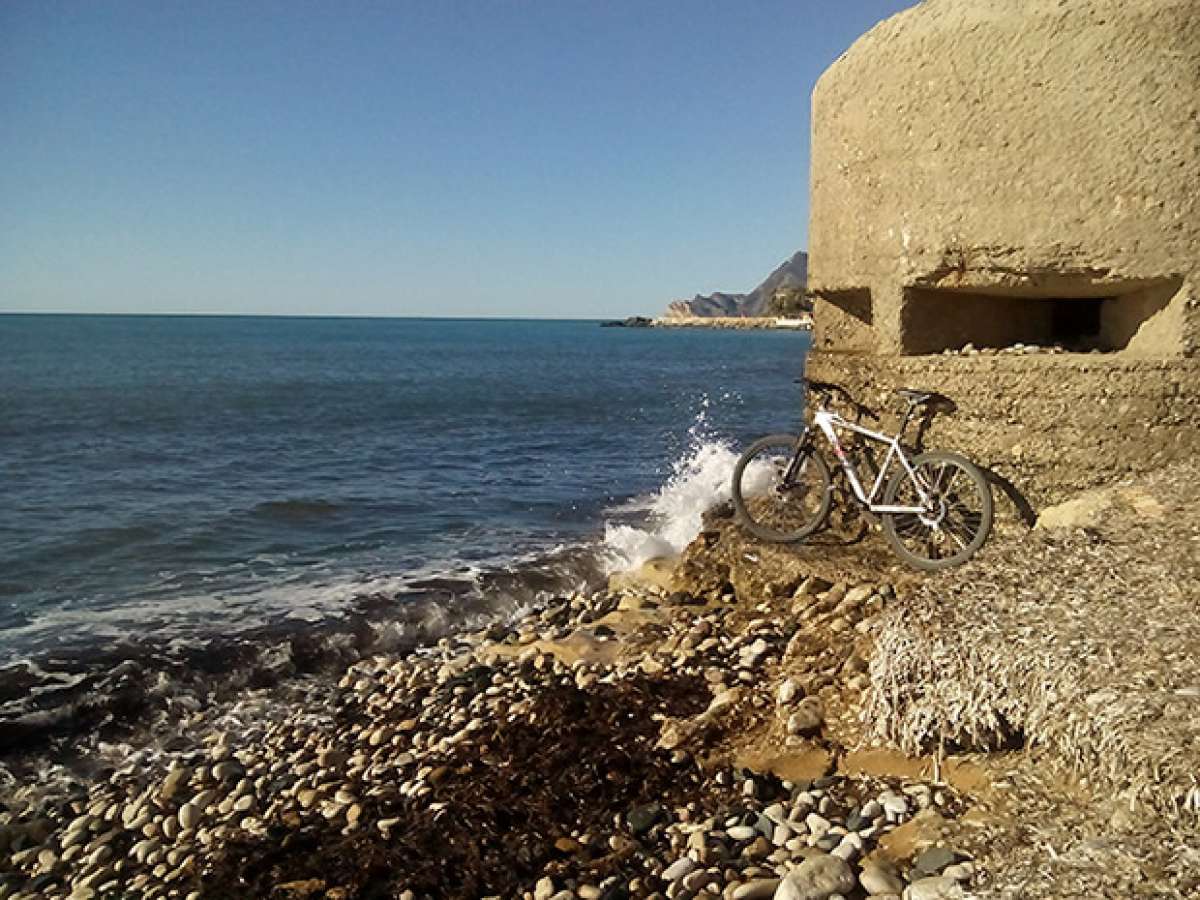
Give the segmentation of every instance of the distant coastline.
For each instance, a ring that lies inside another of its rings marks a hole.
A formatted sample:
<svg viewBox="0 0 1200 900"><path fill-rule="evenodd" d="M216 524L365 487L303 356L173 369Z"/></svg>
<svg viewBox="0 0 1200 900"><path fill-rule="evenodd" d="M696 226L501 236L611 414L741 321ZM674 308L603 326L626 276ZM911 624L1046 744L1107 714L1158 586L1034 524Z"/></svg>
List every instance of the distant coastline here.
<svg viewBox="0 0 1200 900"><path fill-rule="evenodd" d="M706 316L687 316L671 315L655 318L640 316L631 317L621 320L607 320L600 323L601 327L612 328L698 328L744 330L788 330L807 331L812 329L812 316L806 312L793 317L779 316L738 316L734 317Z"/></svg>
<svg viewBox="0 0 1200 900"><path fill-rule="evenodd" d="M663 328L708 328L746 330L759 329L782 330L811 330L812 320L808 312L790 317L770 316L720 317L698 316L668 316L652 319L652 327Z"/></svg>

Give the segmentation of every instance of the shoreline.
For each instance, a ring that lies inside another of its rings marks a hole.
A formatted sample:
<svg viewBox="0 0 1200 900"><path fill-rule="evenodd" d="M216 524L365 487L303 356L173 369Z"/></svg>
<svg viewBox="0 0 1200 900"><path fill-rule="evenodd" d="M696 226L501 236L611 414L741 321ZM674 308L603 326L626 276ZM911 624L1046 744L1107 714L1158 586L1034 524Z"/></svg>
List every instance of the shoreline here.
<svg viewBox="0 0 1200 900"><path fill-rule="evenodd" d="M761 329L774 330L812 331L812 315L805 314L798 317L697 317L667 316L651 319L651 327L660 328L704 328L738 330L757 330Z"/></svg>
<svg viewBox="0 0 1200 900"><path fill-rule="evenodd" d="M66 743L126 740L149 731L173 709L218 702L243 690L272 687L298 678L327 675L374 653L407 653L480 622L507 621L541 596L603 582L597 548L589 541L531 558L519 557L465 579L456 572L420 575L398 591L365 590L351 594L339 610L329 610L320 618L283 618L230 634L217 631L185 637L172 634L121 635L120 639L39 651L0 666L0 764L23 770L26 759L39 759Z"/></svg>
<svg viewBox="0 0 1200 900"><path fill-rule="evenodd" d="M362 896L385 864L397 896L603 896L620 884L634 896L682 883L760 897L794 867L851 887L864 871L856 862L923 809L953 815L959 806L950 788L903 792L919 784L834 774L831 758L818 750L824 725L821 701L798 687L774 688L766 722L789 730L793 770L787 782L772 774L742 775L734 764L741 728L765 712L748 689L791 651L789 631L759 609L751 618L731 597L705 600L626 577L620 589L558 598L523 619L450 635L404 655L375 655L349 666L341 677L305 679L195 711L153 746L95 761L95 777L42 790L29 784L12 798L25 809L0 814L0 844L11 864L0 872L4 900L29 897L174 896ZM849 608L846 586L811 582L804 596L813 609ZM900 879L896 864L881 850L867 877ZM799 602L787 597L775 613L794 622ZM725 873L715 878L700 863L722 861ZM867 604L877 588L861 586L854 595Z"/></svg>
<svg viewBox="0 0 1200 900"><path fill-rule="evenodd" d="M101 744L72 767L52 761L18 779L0 770L0 900L111 897L519 897L528 900L640 897L707 900L805 896L806 884L847 897L935 898L1132 896L1146 882L1186 896L1192 819L1180 799L1190 762L1147 756L1162 738L1146 721L1095 710L1100 731L1073 730L1074 748L1052 730L1085 700L1059 701L1039 719L1020 719L1024 686L999 674L981 689L977 665L1036 664L1029 647L1015 660L1009 648L1030 640L1028 596L1032 590L1053 619L1084 598L1095 653L1116 663L1091 669L1081 691L1107 682L1106 705L1125 710L1119 691L1144 696L1124 675L1141 625L1122 613L1118 601L1131 587L1143 591L1143 610L1174 641L1200 621L1183 596L1145 593L1181 560L1145 552L1182 527L1199 528L1192 504L1197 482L1194 466L1164 470L1144 483L1116 488L1115 501L1086 526L1001 534L978 562L931 578L907 570L874 538L849 522L794 548L758 544L741 533L723 506L707 513L700 534L678 558L661 558L610 578L607 588L557 595L512 620L462 627L407 651L373 653L328 674L307 675L180 709L142 734ZM999 741L946 730L994 713L962 702L963 689L1010 715ZM1069 640L1034 673L1035 684L1070 671L1077 645ZM1049 852L1068 858L1083 839L1099 863L1084 868L1047 866ZM1187 687L1181 656L1159 674ZM991 631L1007 614L1015 620L1000 637ZM1129 794L1154 772L1153 791Z"/></svg>

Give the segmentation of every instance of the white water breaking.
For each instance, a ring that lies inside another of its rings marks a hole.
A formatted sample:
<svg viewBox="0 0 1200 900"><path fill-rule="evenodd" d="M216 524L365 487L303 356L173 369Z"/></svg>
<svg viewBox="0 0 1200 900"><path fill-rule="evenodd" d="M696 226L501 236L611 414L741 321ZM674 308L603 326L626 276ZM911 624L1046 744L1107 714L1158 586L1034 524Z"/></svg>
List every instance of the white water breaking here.
<svg viewBox="0 0 1200 900"><path fill-rule="evenodd" d="M700 533L704 511L730 498L732 473L739 456L727 442L702 435L699 428L693 428L693 443L687 454L674 464L672 472L661 489L642 503L624 505L623 511L639 508L645 510L645 520L639 525L606 522L603 553L605 568L610 572L635 568L653 558L678 554Z"/></svg>

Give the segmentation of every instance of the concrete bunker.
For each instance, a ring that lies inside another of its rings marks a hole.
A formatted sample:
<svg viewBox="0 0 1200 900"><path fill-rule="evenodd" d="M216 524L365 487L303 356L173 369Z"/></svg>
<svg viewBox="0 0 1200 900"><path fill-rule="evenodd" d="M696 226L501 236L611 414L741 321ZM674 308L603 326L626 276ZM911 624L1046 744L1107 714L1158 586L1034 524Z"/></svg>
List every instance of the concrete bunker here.
<svg viewBox="0 0 1200 900"><path fill-rule="evenodd" d="M809 291L814 295L815 348L890 356L923 355L972 344L981 348L1025 344L1164 360L1200 355L1200 145L1195 98L1200 95L1200 23L1197 0L971 0L923 0L865 34L822 75L813 92Z"/></svg>
<svg viewBox="0 0 1200 900"><path fill-rule="evenodd" d="M959 404L955 415L936 415L925 435L926 446L959 449L1019 492L1034 509L1093 486L1196 454L1200 408L1200 137L1200 20L1197 0L925 0L875 26L830 66L813 89L808 290L814 302L810 377L842 384L861 402L886 414L895 409L895 386L939 390ZM982 352L1018 344L1067 350L1060 353L954 352L971 343Z"/></svg>

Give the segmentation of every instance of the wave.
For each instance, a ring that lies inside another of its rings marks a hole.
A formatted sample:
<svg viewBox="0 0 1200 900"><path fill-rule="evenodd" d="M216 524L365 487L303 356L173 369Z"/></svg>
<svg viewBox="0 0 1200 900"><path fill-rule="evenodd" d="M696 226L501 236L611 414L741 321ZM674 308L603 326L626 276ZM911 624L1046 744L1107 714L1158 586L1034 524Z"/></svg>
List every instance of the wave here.
<svg viewBox="0 0 1200 900"><path fill-rule="evenodd" d="M363 577L317 585L280 586L238 597L235 606L244 613L236 630L202 628L215 612L228 616L231 598L182 597L177 604L188 607L193 627L129 628L129 610L76 610L49 616L38 624L79 634L80 643L0 665L0 757L38 753L56 740L90 738L103 740L164 717L172 717L245 689L266 689L296 676L339 671L358 659L374 653L405 653L454 633L513 621L550 598L598 586L603 580L590 547L556 547L491 565L431 567L397 576ZM266 616L260 607L271 605L278 613L283 595L291 596L284 615ZM147 603L140 613L162 616L163 610Z"/></svg>
<svg viewBox="0 0 1200 900"><path fill-rule="evenodd" d="M450 634L512 620L552 597L598 588L612 572L637 566L654 557L679 554L701 530L703 513L730 497L731 474L738 455L728 442L709 433L702 412L689 432L686 447L658 490L632 498L605 511L602 538L479 560L442 560L396 573L351 575L322 565L289 578L253 576L254 562L271 563L270 556L251 559L242 591L205 590L204 584L168 579L169 594L131 599L104 608L75 606L46 610L7 634L44 649L34 656L0 658L0 754L34 752L56 739L87 735L100 739L245 688L269 687L293 676L336 670L366 654L406 652ZM337 505L325 501L296 499L259 504L256 514L298 517L336 514Z"/></svg>
<svg viewBox="0 0 1200 900"><path fill-rule="evenodd" d="M630 500L608 510L617 519L606 522L601 556L604 568L610 573L634 568L653 558L678 555L700 533L704 512L731 498L732 474L739 455L727 441L708 434L703 412L690 431L689 446L683 457L676 461L666 482L657 492ZM636 525L619 520L635 513L643 520Z"/></svg>

